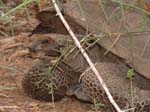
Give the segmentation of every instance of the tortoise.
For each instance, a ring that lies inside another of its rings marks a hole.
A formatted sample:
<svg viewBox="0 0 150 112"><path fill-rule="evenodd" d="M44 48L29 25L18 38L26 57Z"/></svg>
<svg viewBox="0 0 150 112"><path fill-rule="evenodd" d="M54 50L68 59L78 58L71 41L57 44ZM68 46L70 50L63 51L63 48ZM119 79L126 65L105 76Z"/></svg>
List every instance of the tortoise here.
<svg viewBox="0 0 150 112"><path fill-rule="evenodd" d="M54 101L58 101L66 95L74 95L80 100L94 103L92 99L97 99L95 100L100 101L105 105L100 110L105 112L108 111L116 111L109 102L106 95L101 87L98 82L94 74L90 71L85 70L87 66L87 64L81 54L77 54L79 55L73 59L71 55L79 52L75 50L69 57L58 64L58 69L56 68L52 73L51 78L48 77L48 69L50 64L51 58L47 57L32 66L28 71L22 81L22 85L25 92L26 93L33 98L40 100L49 101L53 100L49 91L52 89L48 86L52 83L55 87L53 91ZM126 78L127 71L129 70L129 67L125 65L122 61L118 60L116 62L116 58L113 59L114 54L109 55L112 57L108 57L102 55L104 51L99 46L95 45L88 50L88 53L94 55L92 54L100 53L94 56L96 57L90 57L95 59L95 62L100 62L96 66L98 70L106 82L113 96L121 108L125 109L124 107L128 108L128 105L131 105L130 98L130 80ZM30 47L31 51L38 52L38 50L43 50L46 56L51 56L49 51L52 51L58 42L65 45L64 41L66 41L65 43L71 44L69 40L69 36L62 35L56 34L38 34L32 36L32 43ZM136 102L135 102L134 106L136 106L135 110L143 112L148 112L150 108L149 100L148 100L150 89L148 85L150 84L149 80L139 75L135 75L133 82L135 90L135 96L138 98L135 98ZM56 40L55 44L48 42L50 44L44 43L43 46L43 41L47 40L51 40L51 38ZM82 71L83 71L83 75L80 84L78 81ZM74 67L82 65L82 70ZM149 94L145 96L145 90ZM64 71L62 74L59 70L60 69ZM36 83L40 82L40 84Z"/></svg>
<svg viewBox="0 0 150 112"><path fill-rule="evenodd" d="M106 53L110 51L112 52L113 56L115 56L114 54L124 59L127 64L134 69L139 73L141 74L137 75L136 75L135 79L134 79L136 83L138 88L147 89L149 90L149 86L148 86L150 82L149 79L149 69L148 71L149 64L148 60L149 55L149 51L148 47L149 47L148 43L149 41L148 37L145 37L150 33L146 32L136 33L132 32L128 32L132 34L133 35L124 35L128 33L124 32L123 27L121 28L117 27L112 29L113 25L117 26L119 19L115 19L115 21L113 21L109 20L109 23L106 22L102 12L100 12L100 8L98 4L98 1L86 1L82 0L81 5L83 9L83 15L81 15L81 11L79 11L78 5L74 2L69 2L65 5L64 3L63 12L65 16L70 18L74 20L73 22L77 24L77 26L81 26L81 29L86 28L88 25L88 32L94 32L94 34L98 35L102 32L104 34L105 38L102 38L96 43L106 49L105 51ZM85 84L91 83L91 78L87 81L86 79L88 75L88 73L84 74L82 78L86 80L81 80L81 89L80 95L82 91L83 93L87 98L89 100L89 95L91 99L94 91L96 95L96 93L93 89L92 92L86 91L86 89L91 88ZM130 16L134 13L135 17L140 17L141 20L145 16L141 13L134 10L132 10L125 13L128 19L132 17ZM118 5L111 2L106 2L105 5L107 5L106 10L109 15L113 9L117 9ZM69 64L69 66L70 64L72 67L71 61L74 65L73 66L78 65L72 59L70 59ZM145 109L146 108L147 110L141 110L146 112L149 111L149 103L146 103L147 106L143 108ZM83 72L87 66L82 69L79 68L83 65L82 64L78 64L81 65L77 69L82 72ZM117 32L118 32L122 31L123 32L118 34L120 35L115 36L117 30ZM136 28L131 24L130 24L130 28ZM104 25L105 22L105 28L99 27L100 26ZM139 26L139 23L137 21L136 26ZM76 93L73 93L78 97L77 91ZM113 36L109 35L107 36L108 32ZM112 67L111 63L107 65ZM112 74L118 74L115 69L115 73ZM109 72L109 70L106 66L106 71L108 70ZM129 43L129 39L130 40L132 44ZM131 60L130 55L132 55L132 59ZM148 28L147 24L145 28ZM120 62L119 60L119 63L123 63L122 61ZM109 85L112 85L111 81ZM82 16L84 15L84 19L82 19L83 17ZM82 86L83 86L86 85L86 88ZM97 85L95 87L99 88ZM95 62L98 61L98 60L95 60ZM123 80L127 80L125 79L120 79ZM139 37L143 36L143 38ZM106 60L110 58L106 58ZM130 68L126 66L128 69ZM137 106L137 108L141 108L139 107ZM105 57L105 55L102 56ZM82 62L81 59L80 62ZM138 93L140 93L139 90ZM119 94L118 91L117 94ZM112 53L107 53L110 54ZM76 58L79 59L81 58ZM111 73L111 68L110 70ZM139 80L144 80L142 81Z"/></svg>

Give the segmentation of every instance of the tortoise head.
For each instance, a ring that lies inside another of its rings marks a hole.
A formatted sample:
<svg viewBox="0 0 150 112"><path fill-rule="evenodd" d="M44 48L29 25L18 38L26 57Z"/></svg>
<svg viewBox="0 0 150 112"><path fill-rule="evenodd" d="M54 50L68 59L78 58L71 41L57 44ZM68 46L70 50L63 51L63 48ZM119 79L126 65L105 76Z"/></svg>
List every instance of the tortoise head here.
<svg viewBox="0 0 150 112"><path fill-rule="evenodd" d="M41 56L41 55L48 56L56 57L61 55L60 50L60 49L62 46L57 43L54 39L47 34L35 34L37 35L33 35L31 38L31 39L30 43L28 47L31 53L33 53L37 54Z"/></svg>

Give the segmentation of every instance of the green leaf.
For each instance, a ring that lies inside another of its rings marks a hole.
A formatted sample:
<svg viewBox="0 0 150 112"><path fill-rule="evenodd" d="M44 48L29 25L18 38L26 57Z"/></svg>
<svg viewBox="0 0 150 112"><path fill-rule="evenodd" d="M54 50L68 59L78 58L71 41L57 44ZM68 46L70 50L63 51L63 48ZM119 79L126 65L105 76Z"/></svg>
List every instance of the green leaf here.
<svg viewBox="0 0 150 112"><path fill-rule="evenodd" d="M134 76L134 70L133 69L129 69L127 73L127 78L132 79Z"/></svg>
<svg viewBox="0 0 150 112"><path fill-rule="evenodd" d="M97 109L101 109L99 108L104 107L106 106L102 103L98 102L94 99L94 107Z"/></svg>
<svg viewBox="0 0 150 112"><path fill-rule="evenodd" d="M51 78L52 72L52 67L50 65L48 68L48 76L50 76Z"/></svg>

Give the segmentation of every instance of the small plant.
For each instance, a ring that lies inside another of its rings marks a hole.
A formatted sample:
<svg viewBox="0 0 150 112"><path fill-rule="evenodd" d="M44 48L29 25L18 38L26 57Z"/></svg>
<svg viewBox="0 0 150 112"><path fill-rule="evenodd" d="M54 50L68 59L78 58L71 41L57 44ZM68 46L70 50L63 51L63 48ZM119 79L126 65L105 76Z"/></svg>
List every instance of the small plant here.
<svg viewBox="0 0 150 112"><path fill-rule="evenodd" d="M134 76L134 70L133 69L129 69L127 73L127 78L132 79Z"/></svg>
<svg viewBox="0 0 150 112"><path fill-rule="evenodd" d="M52 73L52 67L50 65L48 68L48 76L51 77Z"/></svg>
<svg viewBox="0 0 150 112"><path fill-rule="evenodd" d="M133 101L134 93L133 95L134 92L133 87L133 83L134 71L133 69L129 69L127 73L127 78L130 79L130 83L131 87L130 85L131 90L130 95L131 93L131 106L133 106Z"/></svg>
<svg viewBox="0 0 150 112"><path fill-rule="evenodd" d="M93 109L97 111L98 110L102 107L105 107L105 105L101 103L96 101L96 99L92 100L94 101Z"/></svg>
<svg viewBox="0 0 150 112"><path fill-rule="evenodd" d="M52 76L53 66L51 67L50 65L48 68L48 77L50 78L51 82L52 83L47 84L47 86L49 89L49 94L51 95L53 108L54 112L55 112L56 108L55 110L54 97L54 88L58 87L53 83Z"/></svg>

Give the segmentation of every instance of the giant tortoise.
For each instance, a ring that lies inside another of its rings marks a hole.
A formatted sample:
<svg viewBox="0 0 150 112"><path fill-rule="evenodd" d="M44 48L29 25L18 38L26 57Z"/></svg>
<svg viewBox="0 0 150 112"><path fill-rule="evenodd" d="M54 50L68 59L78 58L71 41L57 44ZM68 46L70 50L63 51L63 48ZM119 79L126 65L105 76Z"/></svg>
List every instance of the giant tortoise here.
<svg viewBox="0 0 150 112"><path fill-rule="evenodd" d="M31 36L31 43L30 50L38 53L43 51L44 57L39 59L36 63L34 63L32 67L28 69L22 81L22 85L25 93L34 98L39 100L50 101L57 101L66 95L75 95L79 100L86 101L94 103L95 101L105 105L101 107L101 111L104 112L108 111L115 112L115 110L110 103L103 89L97 80L95 76L89 69L85 70L88 65L82 55L78 51L77 49L70 55L65 59L63 58L57 65L55 69L49 72L49 68L53 67L51 63L52 57L49 57L55 55L51 55L52 51L58 50L56 44L51 43L49 40L54 39L58 42L65 43L64 46L68 47L68 45L74 44L69 40L69 36L54 34L39 34ZM122 109L130 108L131 104L131 100L130 92L132 91L134 94L134 103L135 109L139 112L148 112L150 108L150 103L149 96L150 90L149 86L150 82L147 78L141 76L136 72L133 81L133 89L130 88L130 80L125 77L127 77L127 73L130 68L123 63L120 59L116 60L118 57L113 54L109 53L108 57L103 55L104 51L101 47L95 44L94 46L90 47L87 51L94 63L95 62L99 62L96 65L97 69L100 73L106 83L117 103ZM80 75L82 81L78 82ZM82 71L83 73L81 77Z"/></svg>
<svg viewBox="0 0 150 112"><path fill-rule="evenodd" d="M129 108L133 102L133 106L135 106L135 112L150 112L150 100L148 99L149 95L149 82L150 83L149 79L150 77L148 69L150 65L149 60L149 40L148 36L149 32L139 31L139 27L140 28L148 29L148 25L142 24L141 22L145 16L144 14L134 9L129 9L124 11L124 19L126 20L123 25L117 23L121 23L123 21L118 17L110 14L115 12L115 13L119 14L121 9L118 9L118 4L111 2L106 2L101 4L104 6L108 5L102 11L98 1L90 1L92 0L87 1L83 0L78 5L75 1L66 3L63 8L63 13L65 17L71 19L71 23L72 22L78 26L77 28L85 29L85 33L88 32L92 33L93 35L91 38L95 37L100 38L96 45L96 46L100 45L101 46L98 51L93 52L92 55L95 56L95 53L101 52L102 47L106 49L105 52L103 50L103 55L98 55L98 59L93 58L94 62L99 62L96 67L108 85L112 94L119 105L123 108ZM83 58L78 63L77 59L81 59L79 57L74 59L70 56L66 62L69 66L73 67L77 66L77 76L79 78L78 72L83 72L80 83L78 83L81 87L74 87L75 89L74 93L79 99L86 100L93 102L94 99L98 101L102 101L104 103L104 107L102 111L115 111L107 99L106 95L101 87L97 82L97 80L93 74L90 70L90 68L86 70L87 65L82 68L83 65L87 64ZM130 85L130 80L126 79L126 73L131 67L138 72L134 79L135 97L134 102L130 101L129 89ZM113 62L110 57L106 57L112 51L112 55L116 57L116 56L120 57L124 61L120 61L116 64L111 63ZM37 85L33 86L33 88L29 85L26 88L26 83L30 78L27 77L26 81L23 80L23 85L25 90L37 88ZM59 95L56 90L56 100L62 97L60 90ZM46 38L39 37L34 40L42 41ZM100 57L105 57L108 61L97 60L102 58ZM39 73L38 75L28 74L26 75L37 76L39 82ZM129 20L133 20L131 19L136 18L137 20L130 23ZM105 18L104 13L112 16ZM67 76L66 79L62 80L62 84L67 81ZM67 89L62 89L64 94L64 90L67 95ZM47 95L48 94L43 92L41 96ZM64 84L64 88L71 82ZM65 79L62 75L57 76ZM42 12L39 12L40 16L42 17ZM127 63L130 67L126 66L125 63ZM56 36L57 39L62 37ZM38 45L35 41L34 45ZM47 75L46 71L43 75ZM52 46L50 44L45 46ZM80 95L83 94L84 98ZM48 35L52 37L54 35ZM46 53L49 51L43 51ZM47 82L51 84L51 81ZM145 95L146 92L148 95ZM133 31L129 31L129 29ZM41 91L43 91L41 87ZM54 95L55 97L55 90ZM46 50L52 50L48 49ZM55 74L54 77L55 80ZM48 48L52 47L47 47Z"/></svg>

